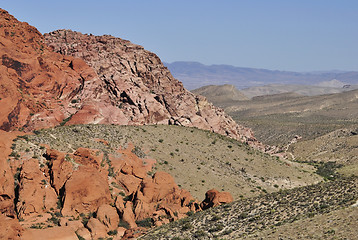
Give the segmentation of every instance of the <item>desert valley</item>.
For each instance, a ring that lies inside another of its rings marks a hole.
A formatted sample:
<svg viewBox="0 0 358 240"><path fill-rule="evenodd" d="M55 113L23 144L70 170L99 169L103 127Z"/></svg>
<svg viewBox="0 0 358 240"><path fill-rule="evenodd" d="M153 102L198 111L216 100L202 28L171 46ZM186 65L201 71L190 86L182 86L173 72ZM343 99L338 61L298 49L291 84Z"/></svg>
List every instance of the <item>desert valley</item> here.
<svg viewBox="0 0 358 240"><path fill-rule="evenodd" d="M317 80L315 87L271 82L263 86L251 85L239 90L232 83L224 85L212 85L212 79L219 77L211 71L193 70L194 76L188 73L188 66L174 68L174 64L164 64L157 55L130 41L108 35L97 36L64 29L42 34L35 27L20 21L5 10L0 9L0 187L0 239L80 239L182 239L358 239L358 74L354 72L314 74L277 73L246 69L245 82L254 79L255 74L285 79L287 75ZM201 74L211 79L207 87L198 82ZM191 92L184 87L186 80L189 84Z"/></svg>

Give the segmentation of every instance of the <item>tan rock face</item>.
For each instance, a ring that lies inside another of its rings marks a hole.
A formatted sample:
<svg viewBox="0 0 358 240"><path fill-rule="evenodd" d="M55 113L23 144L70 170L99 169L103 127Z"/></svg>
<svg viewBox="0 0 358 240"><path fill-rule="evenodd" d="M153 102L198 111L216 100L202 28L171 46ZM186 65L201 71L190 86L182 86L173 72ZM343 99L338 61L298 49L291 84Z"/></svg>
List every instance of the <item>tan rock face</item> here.
<svg viewBox="0 0 358 240"><path fill-rule="evenodd" d="M92 94L92 101L84 104L80 110L74 114L68 124L83 123L98 123L131 124L137 125L144 124L174 124L210 130L248 143L259 148L265 147L257 142L250 129L238 125L220 109L207 102L204 97L195 95L184 89L182 83L175 79L157 56L138 45L133 44L129 41L107 35L103 36L86 35L68 30L59 30L45 35L45 42L56 52L84 59L86 63L94 69L102 81L100 94ZM106 107L100 100L106 96Z"/></svg>
<svg viewBox="0 0 358 240"><path fill-rule="evenodd" d="M47 240L78 240L78 239L74 231L69 227L51 227L53 228L41 229L29 229L25 230L21 239L30 240L46 239Z"/></svg>

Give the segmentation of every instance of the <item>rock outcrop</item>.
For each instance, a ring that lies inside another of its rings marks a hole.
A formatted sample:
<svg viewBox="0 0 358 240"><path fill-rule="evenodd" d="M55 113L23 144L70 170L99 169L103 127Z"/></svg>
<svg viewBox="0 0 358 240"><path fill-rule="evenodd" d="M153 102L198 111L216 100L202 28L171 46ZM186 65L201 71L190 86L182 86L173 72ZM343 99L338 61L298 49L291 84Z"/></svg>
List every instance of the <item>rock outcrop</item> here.
<svg viewBox="0 0 358 240"><path fill-rule="evenodd" d="M4 10L0 10L0 30L1 52L0 79L1 90L0 95L1 111L0 120L0 129L7 131L17 129L31 130L63 124L92 123L131 125L152 124L175 124L209 130L237 139L262 149L265 147L255 139L251 130L236 124L223 110L215 107L202 96L197 96L184 89L182 83L175 79L157 56L138 45L133 44L128 41L106 35L102 36L86 35L68 30L61 30L47 34L43 37L35 28L25 23L18 21Z"/></svg>
<svg viewBox="0 0 358 240"><path fill-rule="evenodd" d="M0 239L11 239L18 240L22 234L22 233L24 230L20 225L17 219L12 219L14 218L7 217L4 215L0 214Z"/></svg>
<svg viewBox="0 0 358 240"><path fill-rule="evenodd" d="M82 60L56 53L48 49L40 32L35 28L24 22L20 22L4 10L0 9L0 86L0 129L7 131L17 129L31 130L40 128L51 127L59 124L69 116L77 111L75 104L71 103L71 99L75 96L83 94L85 89L90 88L91 84L98 85L98 83L93 83L99 80L95 72L86 64ZM95 95L95 89L91 92Z"/></svg>
<svg viewBox="0 0 358 240"><path fill-rule="evenodd" d="M20 133L16 132L11 132L11 133L0 130L0 215L3 214L8 217L15 217L14 205L15 193L14 188L15 190L14 181L14 174L9 165L7 161L8 157L11 153L11 146L12 140Z"/></svg>
<svg viewBox="0 0 358 240"><path fill-rule="evenodd" d="M43 149L44 154L35 159L25 153L20 152L18 156L9 158L10 166L15 166L18 171L16 193L17 197L9 196L16 205L16 216L22 220L19 225L12 227L13 234L21 235L22 231L21 225L25 230L24 235L30 239L42 236L49 236L62 228L71 240L75 232L80 236L94 239L107 237L108 233L114 234L120 231L124 238L142 234L146 228L153 226L159 226L184 217L190 212L195 212L211 207L232 201L230 193L220 193L215 190L208 191L206 198L202 203L193 198L189 192L178 187L172 176L164 172L156 172L153 176L149 175L155 160L139 158L133 150L134 146L128 143L129 149L119 149L112 153L83 148L79 148L73 153L65 153L52 149ZM39 230L30 230L29 228L47 229L48 225L57 227L43 232ZM15 214L12 206L12 211L4 212L14 218ZM122 226L126 226L129 230L123 230Z"/></svg>
<svg viewBox="0 0 358 240"><path fill-rule="evenodd" d="M204 208L204 210L209 208L218 206L222 204L229 203L233 201L233 199L232 195L228 192L220 192L215 189L210 189L212 190L207 191L205 195L205 199L203 201L200 205L203 210Z"/></svg>
<svg viewBox="0 0 358 240"><path fill-rule="evenodd" d="M107 35L101 36L86 35L69 30L59 30L45 35L45 41L54 51L66 55L81 58L96 71L101 80L103 94L110 98L111 106L103 107L100 101L90 104L84 102L80 110L74 114L68 124L83 123L107 123L136 125L151 124L175 124L209 130L245 142L262 149L265 147L255 139L251 130L237 124L221 109L215 107L202 96L197 96L186 90L178 80L174 78L158 57L153 53L145 50L142 46L136 45L126 40ZM96 99L96 95L92 94L92 99ZM80 101L84 101L78 97L74 97ZM109 118L108 112L112 113ZM101 95L98 99L105 96Z"/></svg>
<svg viewBox="0 0 358 240"><path fill-rule="evenodd" d="M137 236L153 225L159 225L184 217L187 213L201 210L200 203L185 190L179 188L168 173L158 172L152 176L148 174L156 160L145 159L145 162L134 153L131 146L127 149L119 149L116 153L83 148L70 153L64 153L43 145L39 155L31 156L25 152L11 153L11 140L20 133L13 130L27 131L67 124L90 123L133 125L150 124L175 124L206 129L261 147L252 134L251 130L238 125L221 110L208 103L204 97L196 96L184 89L182 84L173 78L157 56L130 42L109 36L98 37L62 30L46 35L46 40L37 29L26 23L20 22L4 10L0 10L0 149L0 225L6 225L7 234L0 232L0 237L16 239L22 235L26 239L56 239L60 233L65 239L75 239L77 234L93 238L107 237L109 233L113 234L117 231L126 238ZM124 231L123 226L130 228Z"/></svg>

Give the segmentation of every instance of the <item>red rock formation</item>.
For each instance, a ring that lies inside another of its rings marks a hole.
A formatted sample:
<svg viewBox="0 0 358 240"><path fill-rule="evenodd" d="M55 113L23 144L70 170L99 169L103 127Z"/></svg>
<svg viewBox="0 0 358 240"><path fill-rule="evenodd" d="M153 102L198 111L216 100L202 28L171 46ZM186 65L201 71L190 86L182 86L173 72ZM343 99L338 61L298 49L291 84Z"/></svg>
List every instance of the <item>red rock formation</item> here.
<svg viewBox="0 0 358 240"><path fill-rule="evenodd" d="M144 124L175 124L209 130L246 142L259 148L264 148L254 137L251 130L238 125L220 109L213 106L203 96L196 96L184 88L181 82L175 79L157 56L138 45L133 44L129 41L107 35L103 36L86 35L68 30L59 30L45 35L45 42L57 52L84 59L86 63L93 67L102 81L103 90L110 99L111 106L102 107L101 102L84 103L82 109L72 116L68 124L83 123L106 123L139 125ZM100 99L104 96L93 95L93 99Z"/></svg>
<svg viewBox="0 0 358 240"><path fill-rule="evenodd" d="M2 87L0 93L0 129L7 130L19 128L27 130L54 126L60 123L66 124L85 123L123 124L176 124L210 130L246 142L259 148L265 147L256 141L250 129L238 125L220 109L207 102L204 97L195 95L184 89L182 84L174 78L156 55L128 41L110 36L101 36L85 35L76 32L61 30L46 35L45 39L35 28L19 21L5 11L1 9L0 50L2 62L0 66L0 83ZM62 55L55 53L48 49L44 42L51 46L54 50L67 55ZM83 58L93 69L80 60L69 55ZM96 74L101 76L100 80Z"/></svg>
<svg viewBox="0 0 358 240"><path fill-rule="evenodd" d="M14 217L15 213L14 210L14 200L15 196L14 187L15 189L14 182L14 174L11 170L9 165L7 161L8 157L11 152L11 148L12 141L16 136L21 134L18 132L5 132L0 130L0 215L3 214L10 217Z"/></svg>
<svg viewBox="0 0 358 240"><path fill-rule="evenodd" d="M122 232L125 238L140 234L145 230L137 227L136 221L148 218L157 225L165 223L185 216L187 212L200 210L199 203L186 191L179 188L169 174L158 172L151 178L147 173L156 161L139 159L130 149L122 149L113 155L106 155L96 150L80 148L75 152L70 154L48 149L45 155L47 163L28 157L22 158L18 162L11 158L12 170L8 163L11 141L18 134L2 132L18 129L27 131L64 124L87 123L122 124L176 124L206 129L238 139L245 142L256 142L250 130L239 126L221 110L212 106L202 97L196 96L185 90L180 82L173 78L157 56L130 42L109 36L96 37L68 31L58 31L46 36L47 43L57 51L83 58L87 63L80 59L55 53L45 45L43 36L32 26L18 21L5 11L0 9L0 187L0 228L5 222L6 227L0 229L0 238L15 237L21 236L22 229L14 218L18 216L25 220L19 223L26 228L30 226L43 227L45 223L56 227L44 230L28 229L24 232L25 239L55 239L59 235L74 240L76 231L87 236L89 232L79 225L79 214L97 212L97 218L91 218L87 224L92 237L107 237L107 231L115 229L119 218L129 224L132 229ZM17 169L18 188L15 195L13 177ZM216 204L227 201L214 197L212 201ZM69 225L70 219L78 222Z"/></svg>
<svg viewBox="0 0 358 240"><path fill-rule="evenodd" d="M46 177L40 169L39 165L39 161L36 159L31 159L23 162L20 175L19 192L19 198L17 204L18 218L25 218L45 213L55 206L57 202L57 195L53 188L51 188L49 176Z"/></svg>
<svg viewBox="0 0 358 240"><path fill-rule="evenodd" d="M92 239L94 239L105 238L107 234L107 230L105 226L99 220L95 218L91 218L88 222L86 226L90 231L91 233Z"/></svg>
<svg viewBox="0 0 358 240"><path fill-rule="evenodd" d="M164 172L157 172L151 177L146 173L151 170L145 165L146 160L141 159L133 153L131 148L118 150L115 154L104 154L98 150L79 148L73 153L64 153L51 149L45 150L46 166L39 166L42 160L22 157L18 161L20 165L18 199L16 200L18 216L24 220L20 224L26 228L34 225L41 227L44 222L57 221L56 216L61 218L58 224L69 227L68 235L70 239L74 232L88 237L89 235L79 220L79 216L93 216L90 214L96 212L95 216L90 219L86 226L89 230L92 238L106 237L108 231L117 230L120 221L128 222L131 231L122 232L125 238L143 233L143 228L138 228L142 220L158 226L185 217L189 211L195 212L201 210L199 202L192 197L190 193L176 185L172 176ZM210 190L206 195L206 200L202 203L203 209L232 201L230 193L220 193L215 190ZM25 235L31 238L36 238L42 232L33 230L26 230ZM44 236L52 231L45 230ZM124 192L127 196L122 198Z"/></svg>
<svg viewBox="0 0 358 240"><path fill-rule="evenodd" d="M115 230L118 228L119 220L119 216L118 216L116 208L113 207L107 204L103 204L105 205L102 205L98 208L96 216L99 221L107 227L107 231L111 230Z"/></svg>
<svg viewBox="0 0 358 240"><path fill-rule="evenodd" d="M205 198L201 204L200 204L203 210L204 208L204 210L208 208L215 207L221 204L233 202L233 198L231 194L227 192L220 192L215 189L210 189L212 190L207 191L205 195Z"/></svg>
<svg viewBox="0 0 358 240"><path fill-rule="evenodd" d="M63 215L77 215L81 213L95 212L101 204L107 204L112 202L111 195L109 189L108 183L105 175L100 173L96 170L90 167L80 166L78 170L73 172L72 176L69 179L64 186L65 190L63 207L61 211Z"/></svg>
<svg viewBox="0 0 358 240"><path fill-rule="evenodd" d="M190 211L190 207L196 200L185 190L181 189L176 185L172 176L164 172L158 172L151 178L147 178L143 179L140 189L135 193L134 203L135 201L135 207L134 211L137 220L142 220L149 217L150 219L154 214L156 215L155 222L160 222L168 217L173 220L184 217L186 213Z"/></svg>
<svg viewBox="0 0 358 240"><path fill-rule="evenodd" d="M10 218L5 216L5 215L0 214L0 239L9 239L18 240L22 234L22 233L24 230L20 225L17 219Z"/></svg>
<svg viewBox="0 0 358 240"><path fill-rule="evenodd" d="M84 93L84 87L88 88L90 85L99 80L95 72L81 60L69 56L65 56L55 53L48 49L41 34L37 29L23 22L20 22L4 10L0 9L0 104L0 129L8 131L19 128L24 128L30 130L37 128L51 127L59 124L67 117L76 112L77 105L70 102L75 96L78 97ZM93 88L91 94L96 94Z"/></svg>

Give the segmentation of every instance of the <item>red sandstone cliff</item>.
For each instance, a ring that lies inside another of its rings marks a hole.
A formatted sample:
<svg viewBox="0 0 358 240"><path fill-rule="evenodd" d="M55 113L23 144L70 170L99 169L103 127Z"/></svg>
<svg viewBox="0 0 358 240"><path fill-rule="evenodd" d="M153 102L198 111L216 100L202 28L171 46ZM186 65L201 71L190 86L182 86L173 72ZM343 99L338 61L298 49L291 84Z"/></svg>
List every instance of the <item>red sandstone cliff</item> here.
<svg viewBox="0 0 358 240"><path fill-rule="evenodd" d="M68 115L76 112L77 110L71 106L70 100L74 97L82 93L84 88L98 79L96 73L87 65L82 60L71 57L58 54L48 49L41 34L33 27L23 22L18 21L4 10L0 10L0 103L0 129L6 131L24 128L30 130L37 128L52 127L62 122Z"/></svg>

